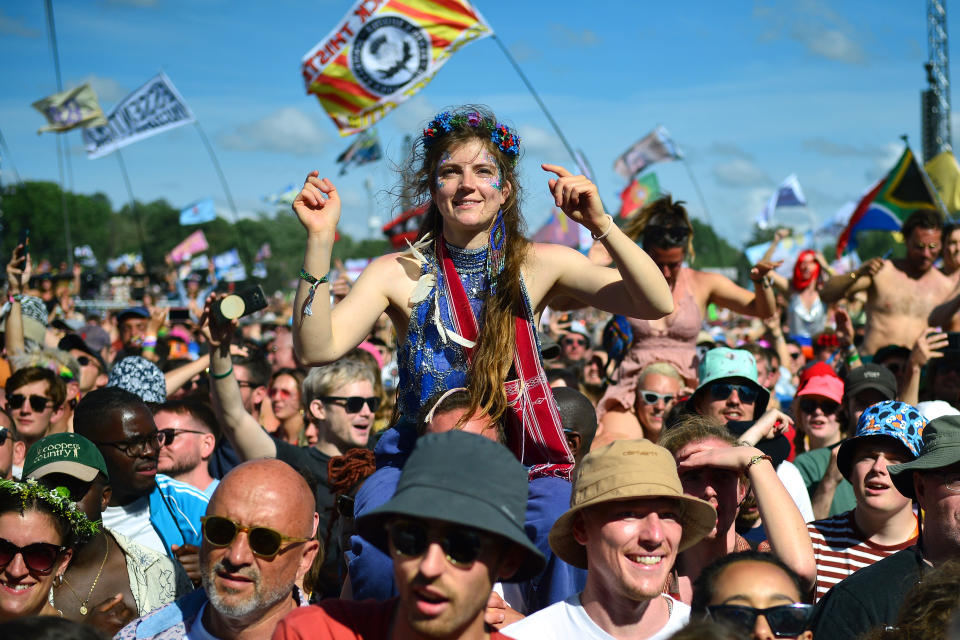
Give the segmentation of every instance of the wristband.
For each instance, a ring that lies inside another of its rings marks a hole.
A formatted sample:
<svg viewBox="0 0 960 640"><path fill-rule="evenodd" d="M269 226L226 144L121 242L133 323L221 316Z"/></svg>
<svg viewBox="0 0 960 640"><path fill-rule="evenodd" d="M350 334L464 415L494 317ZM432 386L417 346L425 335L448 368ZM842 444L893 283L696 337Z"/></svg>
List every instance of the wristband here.
<svg viewBox="0 0 960 640"><path fill-rule="evenodd" d="M157 336L152 336L148 337L145 337L140 345L144 348L152 348L156 347L157 343Z"/></svg>
<svg viewBox="0 0 960 640"><path fill-rule="evenodd" d="M611 215L609 214L605 214L609 221L606 230L598 236L596 236L591 233L591 236L594 241L600 241L607 237L611 231L615 223Z"/></svg>
<svg viewBox="0 0 960 640"><path fill-rule="evenodd" d="M215 379L223 379L227 377L233 373L233 367L232 362L230 367L227 371L222 374L210 373L210 376Z"/></svg>
<svg viewBox="0 0 960 640"><path fill-rule="evenodd" d="M753 456L745 467L745 471L750 469L749 468L763 460L766 460L772 462L772 457L769 455L762 454L760 455Z"/></svg>
<svg viewBox="0 0 960 640"><path fill-rule="evenodd" d="M18 293L14 294L8 294L8 302L12 305L13 302L20 302L22 297L22 294Z"/></svg>
<svg viewBox="0 0 960 640"><path fill-rule="evenodd" d="M329 272L318 279L308 273L305 269L301 268L299 275L299 278L305 281L311 285L308 295L303 308L303 315L308 316L312 316L312 305L317 287L322 284L328 282Z"/></svg>

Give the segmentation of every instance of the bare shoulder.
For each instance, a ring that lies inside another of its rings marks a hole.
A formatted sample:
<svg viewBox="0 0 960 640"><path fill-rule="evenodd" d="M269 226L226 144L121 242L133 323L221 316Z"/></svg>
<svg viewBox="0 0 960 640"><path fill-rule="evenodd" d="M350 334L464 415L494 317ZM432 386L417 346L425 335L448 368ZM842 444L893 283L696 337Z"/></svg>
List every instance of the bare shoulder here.
<svg viewBox="0 0 960 640"><path fill-rule="evenodd" d="M398 301L406 301L412 288L419 277L421 269L419 264L409 252L397 252L383 255L372 260L361 274L357 282L357 286L373 287L379 290L395 304Z"/></svg>

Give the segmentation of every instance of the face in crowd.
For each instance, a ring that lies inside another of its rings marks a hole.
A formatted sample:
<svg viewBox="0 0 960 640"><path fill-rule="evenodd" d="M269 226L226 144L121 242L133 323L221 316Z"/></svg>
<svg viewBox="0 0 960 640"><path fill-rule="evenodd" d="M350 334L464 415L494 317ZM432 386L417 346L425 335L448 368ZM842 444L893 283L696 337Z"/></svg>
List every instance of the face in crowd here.
<svg viewBox="0 0 960 640"><path fill-rule="evenodd" d="M911 499L904 496L894 486L888 471L890 466L911 461L913 457L904 446L892 438L882 437L867 437L856 440L851 458L850 474L848 480L852 484L858 507L877 513L892 515L912 505Z"/></svg>
<svg viewBox="0 0 960 640"><path fill-rule="evenodd" d="M702 415L716 418L725 422L736 421L749 421L754 419L755 404L758 397L758 391L754 386L735 379L719 379L711 382L705 391L697 399L697 412Z"/></svg>
<svg viewBox="0 0 960 640"><path fill-rule="evenodd" d="M27 508L22 513L17 509L7 510L0 515L0 622L38 614L47 602L54 578L65 571L72 556L72 550L63 548L65 536L52 515L34 508Z"/></svg>
<svg viewBox="0 0 960 640"><path fill-rule="evenodd" d="M510 183L501 176L497 159L484 142L478 138L472 138L462 143L452 146L442 154L437 166L435 181L431 188L432 197L446 225L453 225L466 231L478 232L487 230L507 200L511 189Z"/></svg>
<svg viewBox="0 0 960 640"><path fill-rule="evenodd" d="M681 484L685 493L701 499L711 504L717 512L717 525L704 539L714 539L725 534L735 522L739 506L746 495L746 489L736 471L706 466L700 466L679 470ZM690 443L677 450L674 456L678 464L695 453L714 449L730 447L730 443L715 437L711 437Z"/></svg>
<svg viewBox="0 0 960 640"><path fill-rule="evenodd" d="M679 379L658 373L650 372L643 376L638 385L635 404L635 412L643 430L644 438L656 443L663 426L663 421L665 417L675 404L682 385Z"/></svg>
<svg viewBox="0 0 960 640"><path fill-rule="evenodd" d="M325 421L327 438L342 451L354 447L364 447L368 442L375 415L375 411L379 406L379 398L375 394L373 385L369 380L362 379L352 381L334 388L329 395L312 402L310 408L311 413L317 420Z"/></svg>
<svg viewBox="0 0 960 640"><path fill-rule="evenodd" d="M48 434L51 423L55 422L61 418L63 413L63 405L55 407L50 392L48 380L38 380L26 384L8 393L6 399L7 410L11 413L16 424L19 436L29 442L34 442Z"/></svg>
<svg viewBox="0 0 960 640"><path fill-rule="evenodd" d="M940 254L941 248L942 231L938 228L934 229L928 229L920 227L915 227L906 242L907 254L907 262L913 265L915 269L921 273L925 273L931 269Z"/></svg>
<svg viewBox="0 0 960 640"><path fill-rule="evenodd" d="M240 465L226 475L212 496L203 525L203 541L200 552L202 581L216 615L215 629L221 624L246 626L266 616L273 610L287 605L295 582L303 577L309 569L320 546L314 537L318 519L314 511L315 499L306 482L292 467L278 460L257 460Z"/></svg>

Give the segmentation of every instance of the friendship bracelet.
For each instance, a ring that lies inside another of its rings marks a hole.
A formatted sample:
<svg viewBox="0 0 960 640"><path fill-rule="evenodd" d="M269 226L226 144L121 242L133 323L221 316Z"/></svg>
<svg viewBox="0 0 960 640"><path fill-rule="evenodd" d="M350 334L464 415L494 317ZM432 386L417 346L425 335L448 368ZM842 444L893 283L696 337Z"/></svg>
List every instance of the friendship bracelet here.
<svg viewBox="0 0 960 640"><path fill-rule="evenodd" d="M310 284L310 288L309 293L303 308L303 315L308 316L312 316L312 305L317 287L322 284L328 282L329 272L318 279L308 273L305 269L301 268L299 275L299 278Z"/></svg>
<svg viewBox="0 0 960 640"><path fill-rule="evenodd" d="M22 296L19 292L15 294L8 294L8 301L11 305L15 302L20 302Z"/></svg>
<svg viewBox="0 0 960 640"><path fill-rule="evenodd" d="M749 468L763 460L766 460L772 462L772 456L763 454L759 455L753 456L745 467L745 471L749 470Z"/></svg>
<svg viewBox="0 0 960 640"><path fill-rule="evenodd" d="M615 224L613 219L610 214L605 214L609 220L606 230L598 236L596 236L591 233L591 236L594 241L600 241L607 237Z"/></svg>
<svg viewBox="0 0 960 640"><path fill-rule="evenodd" d="M227 371L222 374L217 374L210 371L210 376L214 379L223 379L227 377L233 373L233 366L231 361L231 366Z"/></svg>

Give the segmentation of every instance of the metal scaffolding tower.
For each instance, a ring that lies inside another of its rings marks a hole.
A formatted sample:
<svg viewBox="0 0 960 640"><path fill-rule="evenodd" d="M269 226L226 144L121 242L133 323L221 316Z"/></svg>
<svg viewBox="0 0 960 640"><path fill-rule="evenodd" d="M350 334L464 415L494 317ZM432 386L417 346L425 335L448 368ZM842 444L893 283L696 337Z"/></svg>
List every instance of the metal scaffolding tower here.
<svg viewBox="0 0 960 640"><path fill-rule="evenodd" d="M928 62L924 64L929 88L922 92L922 138L924 159L929 160L940 152L951 148L950 99L949 59L946 11L946 0L927 0L927 12Z"/></svg>

